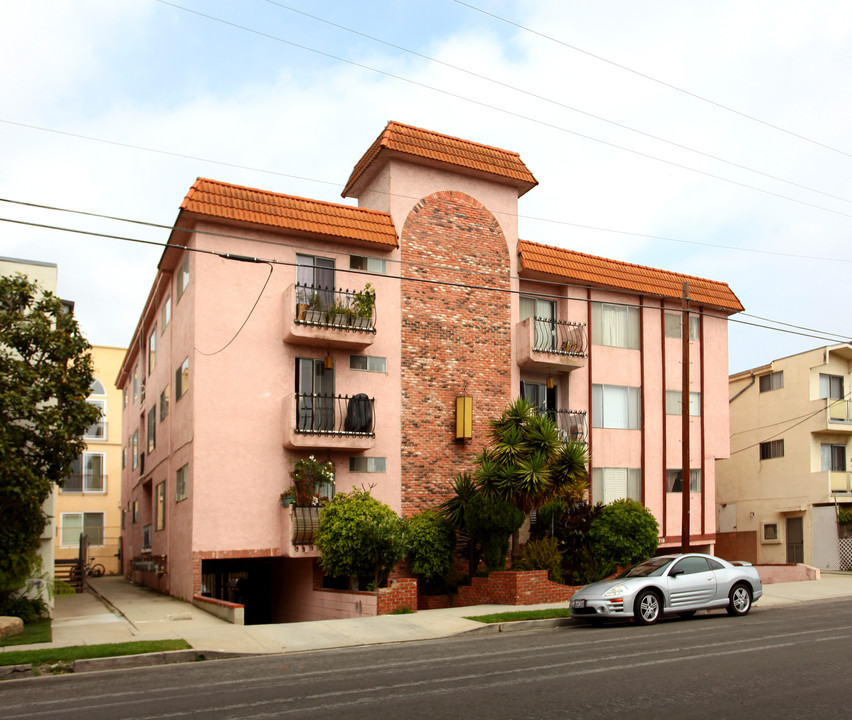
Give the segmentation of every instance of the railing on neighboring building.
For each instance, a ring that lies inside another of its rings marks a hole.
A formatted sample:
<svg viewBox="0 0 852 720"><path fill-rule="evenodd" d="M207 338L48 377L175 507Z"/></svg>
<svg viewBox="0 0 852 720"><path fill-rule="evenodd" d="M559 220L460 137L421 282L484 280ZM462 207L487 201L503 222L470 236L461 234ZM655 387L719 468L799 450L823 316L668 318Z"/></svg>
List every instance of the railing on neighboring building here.
<svg viewBox="0 0 852 720"><path fill-rule="evenodd" d="M296 283L296 298L295 319L297 323L311 326L336 328L375 333L376 314L374 293L344 289L324 288L311 285L303 285Z"/></svg>
<svg viewBox="0 0 852 720"><path fill-rule="evenodd" d="M587 442L588 438L587 415L585 411L557 410L552 411L558 428L563 437L579 442Z"/></svg>
<svg viewBox="0 0 852 720"><path fill-rule="evenodd" d="M297 433L374 437L375 419L374 405L376 400L362 393L351 397L347 395L296 394L296 408L295 429Z"/></svg>
<svg viewBox="0 0 852 720"><path fill-rule="evenodd" d="M831 493L852 493L852 473L845 471L829 471L829 487Z"/></svg>
<svg viewBox="0 0 852 720"><path fill-rule="evenodd" d="M534 350L540 352L574 356L586 356L586 324L535 317L534 322Z"/></svg>
<svg viewBox="0 0 852 720"><path fill-rule="evenodd" d="M829 422L852 423L852 402L846 400L832 399L830 397L827 401Z"/></svg>

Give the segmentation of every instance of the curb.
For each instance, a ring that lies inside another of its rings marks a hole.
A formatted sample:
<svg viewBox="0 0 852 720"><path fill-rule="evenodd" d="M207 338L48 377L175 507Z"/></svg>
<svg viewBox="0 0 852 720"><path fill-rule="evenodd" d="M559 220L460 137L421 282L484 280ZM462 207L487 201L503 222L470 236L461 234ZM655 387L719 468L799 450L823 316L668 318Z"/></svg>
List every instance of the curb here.
<svg viewBox="0 0 852 720"><path fill-rule="evenodd" d="M219 651L200 651L191 649L131 655L77 660L72 663L73 673L79 673L115 669L124 669L222 659L255 656L251 654Z"/></svg>
<svg viewBox="0 0 852 720"><path fill-rule="evenodd" d="M494 623L483 623L481 627L477 627L460 633L466 635L482 635L538 629L555 628L578 625L572 617L562 617L560 618L554 618L533 620L510 621Z"/></svg>

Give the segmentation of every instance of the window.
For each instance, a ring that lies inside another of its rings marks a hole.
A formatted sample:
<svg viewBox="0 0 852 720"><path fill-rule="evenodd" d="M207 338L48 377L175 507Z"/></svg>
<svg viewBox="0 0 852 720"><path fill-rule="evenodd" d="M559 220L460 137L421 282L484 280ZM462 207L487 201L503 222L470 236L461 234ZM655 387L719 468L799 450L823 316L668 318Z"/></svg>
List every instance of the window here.
<svg viewBox="0 0 852 720"><path fill-rule="evenodd" d="M542 413L556 410L556 388L547 388L546 383L537 383L525 381L521 381L521 396L527 400Z"/></svg>
<svg viewBox="0 0 852 720"><path fill-rule="evenodd" d="M138 430L136 430L131 437L130 442L131 462L131 466L133 470L137 469L139 462Z"/></svg>
<svg viewBox="0 0 852 720"><path fill-rule="evenodd" d="M166 297L161 308L160 319L161 333L164 333L166 327L169 323L171 319L171 297L169 293Z"/></svg>
<svg viewBox="0 0 852 720"><path fill-rule="evenodd" d="M382 457L349 457L349 468L350 472L372 473L382 473L386 472L386 458Z"/></svg>
<svg viewBox="0 0 852 720"><path fill-rule="evenodd" d="M128 404L128 389L123 387L122 394L123 408L126 408Z"/></svg>
<svg viewBox="0 0 852 720"><path fill-rule="evenodd" d="M637 468L592 468L592 498L593 504L600 502L606 504L616 500L629 498L641 502L641 470Z"/></svg>
<svg viewBox="0 0 852 720"><path fill-rule="evenodd" d="M762 540L765 542L775 542L780 541L777 523L762 523Z"/></svg>
<svg viewBox="0 0 852 720"><path fill-rule="evenodd" d="M844 397L844 376L824 374L820 373L819 377L820 389L820 398L841 399Z"/></svg>
<svg viewBox="0 0 852 720"><path fill-rule="evenodd" d="M169 386L166 386L160 395L159 402L159 413L160 421L163 421L168 414L169 410Z"/></svg>
<svg viewBox="0 0 852 720"><path fill-rule="evenodd" d="M325 368L323 359L296 358L296 392L298 396L298 413L297 424L298 430L307 431L331 431L335 429L334 394L334 369Z"/></svg>
<svg viewBox="0 0 852 720"><path fill-rule="evenodd" d="M296 302L306 301L314 307L316 303L312 295L315 295L320 308L327 309L331 306L334 300L335 264L333 259L297 254L297 291L298 297ZM301 297L302 292L307 297Z"/></svg>
<svg viewBox="0 0 852 720"><path fill-rule="evenodd" d="M123 446L122 449L121 462L121 466L122 470L126 468L127 462L127 446Z"/></svg>
<svg viewBox="0 0 852 720"><path fill-rule="evenodd" d="M591 306L592 316L592 340L594 344L613 347L636 349L640 348L639 327L639 309L635 307L593 302Z"/></svg>
<svg viewBox="0 0 852 720"><path fill-rule="evenodd" d="M149 337L148 348L148 367L147 371L149 376L156 365L157 339L156 324L153 328Z"/></svg>
<svg viewBox="0 0 852 720"><path fill-rule="evenodd" d="M152 408L148 413L147 420L147 451L149 455L153 452L156 446L156 414L155 409Z"/></svg>
<svg viewBox="0 0 852 720"><path fill-rule="evenodd" d="M187 485L188 473L188 465L184 465L176 471L176 478L175 501L179 502L186 499L188 495Z"/></svg>
<svg viewBox="0 0 852 720"><path fill-rule="evenodd" d="M189 252L186 252L177 277L177 294L178 300L180 299L187 288L190 280L189 261Z"/></svg>
<svg viewBox="0 0 852 720"><path fill-rule="evenodd" d="M162 482L156 485L156 497L155 520L155 529L159 531L165 529L165 482Z"/></svg>
<svg viewBox="0 0 852 720"><path fill-rule="evenodd" d="M681 339L682 334L682 313L665 312L665 337ZM689 339L696 341L700 339L700 317L696 315L690 315L689 320Z"/></svg>
<svg viewBox="0 0 852 720"><path fill-rule="evenodd" d="M361 355L350 355L350 369L363 370L373 372L386 372L386 358L382 357L367 356Z"/></svg>
<svg viewBox="0 0 852 720"><path fill-rule="evenodd" d="M678 571L683 574L696 574L710 571L710 566L707 559L703 557L687 557L678 561L673 567L669 574L670 576Z"/></svg>
<svg viewBox="0 0 852 720"><path fill-rule="evenodd" d="M106 391L104 386L101 381L95 378L92 383L90 387L90 395L97 395L102 396L106 395Z"/></svg>
<svg viewBox="0 0 852 720"><path fill-rule="evenodd" d="M821 444L821 471L846 472L846 444Z"/></svg>
<svg viewBox="0 0 852 720"><path fill-rule="evenodd" d="M683 476L682 469L666 469L666 488L667 492L681 493L683 484L682 482ZM690 492L694 493L701 492L701 469L690 469Z"/></svg>
<svg viewBox="0 0 852 720"><path fill-rule="evenodd" d="M187 357L178 369L175 374L176 401L181 399L189 390L189 361Z"/></svg>
<svg viewBox="0 0 852 720"><path fill-rule="evenodd" d="M784 457L784 440L775 440L772 441L760 443L760 459L763 460Z"/></svg>
<svg viewBox="0 0 852 720"><path fill-rule="evenodd" d="M84 434L84 439L91 440L106 440L106 434L105 409L106 401L102 399L88 399L87 401L89 404L99 408L100 414L99 419L88 428Z"/></svg>
<svg viewBox="0 0 852 720"><path fill-rule="evenodd" d="M134 401L138 398L139 394L139 381L138 364L133 368L132 385L133 399Z"/></svg>
<svg viewBox="0 0 852 720"><path fill-rule="evenodd" d="M592 394L593 427L602 428L627 429L640 429L640 395L639 388L633 387L606 385L592 385Z"/></svg>
<svg viewBox="0 0 852 720"><path fill-rule="evenodd" d="M62 488L62 493L105 493L105 455L100 453L93 453L85 452L72 462L70 474L65 478Z"/></svg>
<svg viewBox="0 0 852 720"><path fill-rule="evenodd" d="M759 377L759 390L761 393L779 389L782 389L784 385L783 380L783 371L778 371Z"/></svg>
<svg viewBox="0 0 852 720"><path fill-rule="evenodd" d="M138 500L134 500L132 507L132 522L135 524L138 520Z"/></svg>
<svg viewBox="0 0 852 720"><path fill-rule="evenodd" d="M671 415L681 415L682 401L682 392L679 390L666 390L666 414ZM700 416L701 412L701 394L697 392L689 392L689 412L690 416Z"/></svg>
<svg viewBox="0 0 852 720"><path fill-rule="evenodd" d="M377 258L362 256L350 255L350 269L359 270L379 274L386 274L386 260Z"/></svg>
<svg viewBox="0 0 852 720"><path fill-rule="evenodd" d="M104 546L104 512L87 512L85 513L61 513L60 543L62 547L79 547L80 536L84 534L88 537L91 546Z"/></svg>
<svg viewBox="0 0 852 720"><path fill-rule="evenodd" d="M556 327L557 311L555 301L550 301L528 296L520 296L520 320L523 321L529 318L535 318L534 349L539 350L555 350L557 346L557 336Z"/></svg>

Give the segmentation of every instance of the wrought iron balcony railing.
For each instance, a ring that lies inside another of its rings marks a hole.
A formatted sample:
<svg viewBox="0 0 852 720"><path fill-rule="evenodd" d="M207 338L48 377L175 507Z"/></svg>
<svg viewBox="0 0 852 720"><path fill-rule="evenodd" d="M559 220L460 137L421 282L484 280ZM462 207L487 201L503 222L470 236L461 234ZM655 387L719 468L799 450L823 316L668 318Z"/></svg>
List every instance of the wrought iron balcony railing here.
<svg viewBox="0 0 852 720"><path fill-rule="evenodd" d="M344 289L325 288L311 285L303 285L296 283L296 298L295 319L297 323L311 326L336 328L366 332L375 332L376 311L375 304L375 292L370 289L359 291Z"/></svg>
<svg viewBox="0 0 852 720"><path fill-rule="evenodd" d="M588 438L587 413L584 411L557 410L552 411L558 428L563 437L579 442L587 442Z"/></svg>
<svg viewBox="0 0 852 720"><path fill-rule="evenodd" d="M586 325L579 323L535 317L534 322L534 350L540 352L582 357L586 356Z"/></svg>
<svg viewBox="0 0 852 720"><path fill-rule="evenodd" d="M295 429L296 433L375 437L375 399L361 393L351 397L347 395L296 394L296 408Z"/></svg>
<svg viewBox="0 0 852 720"><path fill-rule="evenodd" d="M311 545L315 544L315 538L319 523L319 517L320 507L316 506L295 506L292 510L292 541L293 545Z"/></svg>

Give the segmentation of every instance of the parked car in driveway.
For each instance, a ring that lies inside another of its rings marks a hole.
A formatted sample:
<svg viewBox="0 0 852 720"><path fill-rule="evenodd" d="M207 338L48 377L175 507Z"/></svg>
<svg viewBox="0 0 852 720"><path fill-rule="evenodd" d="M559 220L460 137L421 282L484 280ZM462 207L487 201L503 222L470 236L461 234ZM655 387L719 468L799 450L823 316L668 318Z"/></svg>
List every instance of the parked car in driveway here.
<svg viewBox="0 0 852 720"><path fill-rule="evenodd" d="M655 623L664 615L677 614L685 618L692 617L698 610L725 609L732 616L746 615L755 601L762 596L762 583L756 569L746 562L730 562L714 556L695 553L654 557L634 565L614 578L584 586L572 598L570 608L573 617L597 622L610 619L634 619L637 623L645 625Z"/></svg>

